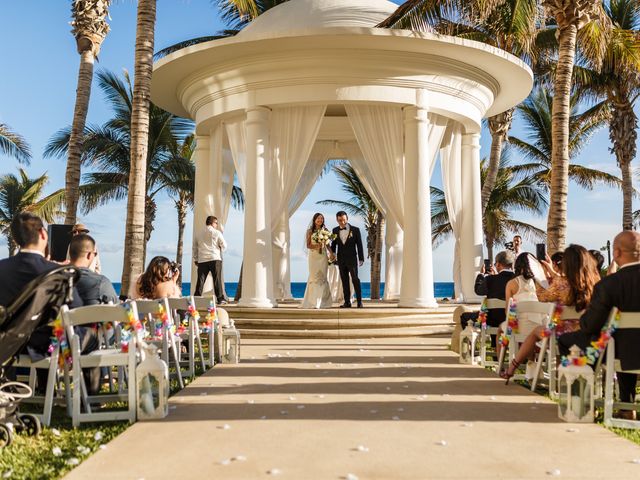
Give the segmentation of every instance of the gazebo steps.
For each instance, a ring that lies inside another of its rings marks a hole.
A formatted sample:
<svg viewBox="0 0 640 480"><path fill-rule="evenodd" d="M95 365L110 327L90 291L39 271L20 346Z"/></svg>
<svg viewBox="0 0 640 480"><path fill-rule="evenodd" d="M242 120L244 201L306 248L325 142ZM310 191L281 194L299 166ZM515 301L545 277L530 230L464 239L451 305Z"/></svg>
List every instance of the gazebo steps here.
<svg viewBox="0 0 640 480"><path fill-rule="evenodd" d="M268 309L243 308L231 305L225 307L244 338L362 338L418 336L447 333L453 329L452 314L457 305L445 304L436 309L417 309L399 308L394 303L366 301L363 309L354 308L346 309L335 308L327 309L301 309L291 303L281 304L278 308Z"/></svg>

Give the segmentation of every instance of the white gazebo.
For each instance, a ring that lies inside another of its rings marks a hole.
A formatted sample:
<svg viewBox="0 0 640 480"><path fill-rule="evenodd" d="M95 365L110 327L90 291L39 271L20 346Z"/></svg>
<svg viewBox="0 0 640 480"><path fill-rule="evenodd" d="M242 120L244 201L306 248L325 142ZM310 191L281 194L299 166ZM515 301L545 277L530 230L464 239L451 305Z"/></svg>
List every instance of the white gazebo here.
<svg viewBox="0 0 640 480"><path fill-rule="evenodd" d="M523 62L501 50L477 42L419 32L374 28L398 7L388 0L291 0L264 13L233 38L217 40L185 48L156 62L152 87L152 101L172 113L195 119L197 136L194 228L200 229L207 215L216 215L224 225L227 219L234 174L245 194L243 290L240 306L263 308L275 306L278 299L290 297L289 252L289 220L313 186L325 162L332 157L348 159L386 216L385 300L399 299L399 307L435 307L433 276L429 186L436 158L440 158L447 207L456 243L454 277L458 299L476 300L472 286L482 258L479 157L481 120L511 108L527 96L532 86L532 72Z"/></svg>

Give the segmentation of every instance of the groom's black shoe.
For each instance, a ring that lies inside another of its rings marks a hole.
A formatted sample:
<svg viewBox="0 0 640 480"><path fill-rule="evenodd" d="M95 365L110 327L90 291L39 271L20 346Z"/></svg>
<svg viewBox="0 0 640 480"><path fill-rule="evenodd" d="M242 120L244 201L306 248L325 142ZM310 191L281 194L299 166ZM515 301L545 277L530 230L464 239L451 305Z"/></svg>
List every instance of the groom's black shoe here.
<svg viewBox="0 0 640 480"><path fill-rule="evenodd" d="M351 304L349 303L345 303L339 306L341 307L338 308L351 308Z"/></svg>
<svg viewBox="0 0 640 480"><path fill-rule="evenodd" d="M357 308L363 308L363 306L362 302L358 302L357 304Z"/></svg>

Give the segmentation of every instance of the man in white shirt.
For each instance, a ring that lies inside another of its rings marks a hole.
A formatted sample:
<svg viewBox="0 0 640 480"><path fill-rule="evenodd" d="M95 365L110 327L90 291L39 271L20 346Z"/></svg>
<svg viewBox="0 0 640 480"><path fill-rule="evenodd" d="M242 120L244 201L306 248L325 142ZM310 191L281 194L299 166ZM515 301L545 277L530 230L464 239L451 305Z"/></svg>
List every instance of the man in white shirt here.
<svg viewBox="0 0 640 480"><path fill-rule="evenodd" d="M211 273L213 281L216 300L218 305L227 304L222 283L222 259L221 252L225 250L227 246L221 231L218 228L218 219L214 216L208 216L206 220L206 227L196 234L193 244L193 258L197 268L197 282L195 292L196 297L201 295L207 276Z"/></svg>

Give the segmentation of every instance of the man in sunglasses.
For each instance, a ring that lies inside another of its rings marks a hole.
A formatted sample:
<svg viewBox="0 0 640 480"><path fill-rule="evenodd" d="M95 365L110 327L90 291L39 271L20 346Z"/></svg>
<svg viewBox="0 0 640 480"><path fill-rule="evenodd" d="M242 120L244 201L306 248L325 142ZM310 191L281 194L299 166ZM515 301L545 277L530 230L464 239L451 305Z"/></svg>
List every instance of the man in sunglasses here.
<svg viewBox="0 0 640 480"><path fill-rule="evenodd" d="M74 225L71 231L72 238L78 235L86 235L90 232L88 228L83 224L79 223ZM99 274L101 273L101 266L99 257L97 253L97 247L95 248L96 254L91 263L87 268L90 270ZM69 261L71 259L70 254L68 256Z"/></svg>
<svg viewBox="0 0 640 480"><path fill-rule="evenodd" d="M106 303L118 303L118 297L111 282L106 276L92 271L90 267L98 255L96 248L95 241L92 237L86 234L77 234L72 239L69 248L70 263L80 269L81 275L76 285L79 295L83 301L84 305L92 305Z"/></svg>

